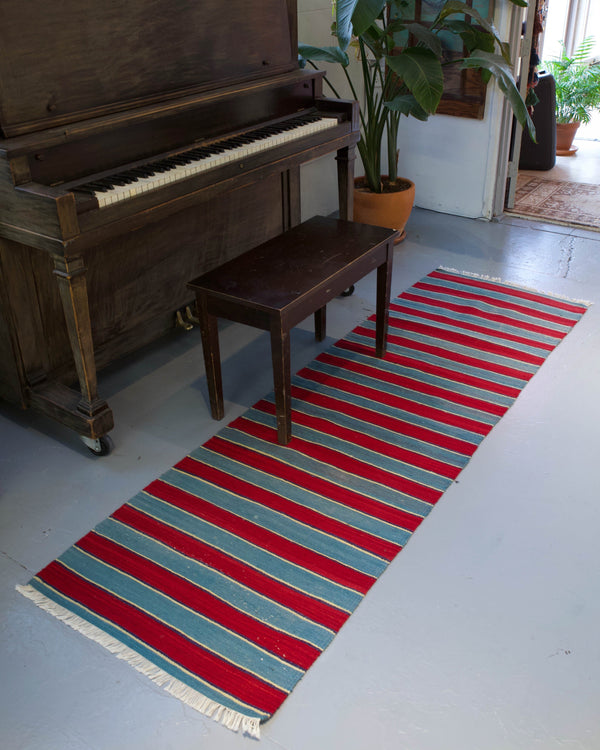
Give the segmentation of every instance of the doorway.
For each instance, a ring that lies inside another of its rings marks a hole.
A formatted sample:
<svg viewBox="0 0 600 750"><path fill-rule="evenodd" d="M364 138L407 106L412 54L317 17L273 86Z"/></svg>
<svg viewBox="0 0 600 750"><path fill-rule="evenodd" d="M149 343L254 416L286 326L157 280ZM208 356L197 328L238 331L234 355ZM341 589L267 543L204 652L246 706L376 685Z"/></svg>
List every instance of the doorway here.
<svg viewBox="0 0 600 750"><path fill-rule="evenodd" d="M591 123L580 126L574 144L576 151L572 156L556 156L555 165L550 169L518 169L513 202L509 196L505 209L509 213L549 222L584 227L600 231L600 111L593 114ZM538 40L538 54L542 61L558 57L561 51L561 41L565 43L567 54L571 54L580 42L588 36L595 36L596 45L591 54L591 60L600 60L600 37L593 32L600 29L600 4L595 0L546 0L545 7L538 1L538 9L542 5L543 31ZM543 71L543 63L537 68Z"/></svg>

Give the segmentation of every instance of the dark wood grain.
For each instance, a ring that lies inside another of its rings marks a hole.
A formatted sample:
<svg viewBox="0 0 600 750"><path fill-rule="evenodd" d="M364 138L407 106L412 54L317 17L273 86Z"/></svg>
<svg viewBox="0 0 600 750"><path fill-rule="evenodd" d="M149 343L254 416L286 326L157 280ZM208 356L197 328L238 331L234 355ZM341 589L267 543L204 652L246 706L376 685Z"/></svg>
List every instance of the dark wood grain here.
<svg viewBox="0 0 600 750"><path fill-rule="evenodd" d="M3 266L1 252L0 255L0 364L0 398L14 403L21 407L25 407L21 384L23 380L22 365L15 333L15 326L10 323L10 310L8 302L8 290L5 285L6 274Z"/></svg>
<svg viewBox="0 0 600 750"><path fill-rule="evenodd" d="M9 157L32 153L36 151L103 135L124 128L134 127L152 121L159 121L173 117L184 116L188 112L206 105L206 115L210 118L210 110L221 106L222 100L242 100L249 95L261 98L266 91L293 86L299 83L304 87L313 88L313 97L317 98L322 96L322 80L324 73L319 71L294 70L288 73L275 75L267 78L220 86L210 91L193 94L182 95L178 91L170 92L156 102L131 108L120 108L116 106L107 114L100 115L83 120L74 120L59 126L51 125L41 130L12 136L0 139L0 150L6 151ZM331 107L337 101L344 102L344 100L331 100ZM225 131L227 123L221 123L221 127Z"/></svg>
<svg viewBox="0 0 600 750"><path fill-rule="evenodd" d="M115 106L131 107L163 98L166 93L193 91L214 88L227 82L272 75L296 67L296 51L292 48L288 28L288 7L279 0L262 0L250 9L244 0L230 0L225 9L220 0L179 0L174 4L165 0L130 0L126 3L98 2L94 0L65 0L51 4L43 0L29 0L25 3L3 3L0 27L0 43L5 64L0 66L0 98L2 102L2 128L6 136L41 129L54 123L69 122L106 111L114 111Z"/></svg>

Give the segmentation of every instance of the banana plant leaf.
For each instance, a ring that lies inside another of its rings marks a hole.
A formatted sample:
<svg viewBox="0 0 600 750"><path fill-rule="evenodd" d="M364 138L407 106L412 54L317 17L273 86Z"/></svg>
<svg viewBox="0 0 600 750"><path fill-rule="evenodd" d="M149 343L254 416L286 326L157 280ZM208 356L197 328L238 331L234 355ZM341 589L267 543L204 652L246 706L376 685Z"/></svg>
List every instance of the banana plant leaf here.
<svg viewBox="0 0 600 750"><path fill-rule="evenodd" d="M429 49L422 47L408 47L399 54L388 56L386 60L387 64L405 83L412 93L419 104L426 112L435 113L442 95L444 82L442 67L439 57Z"/></svg>
<svg viewBox="0 0 600 750"><path fill-rule="evenodd" d="M318 47L300 43L298 46L298 52L301 57L308 60L315 60L332 63L338 63L345 67L349 64L349 59L347 53L338 47L331 46L325 47Z"/></svg>
<svg viewBox="0 0 600 750"><path fill-rule="evenodd" d="M482 50L476 50L462 62L462 68L479 68L489 71L496 80L500 89L508 100L518 121L522 127L527 128L532 140L536 141L535 127L526 106L514 81L511 70L502 56Z"/></svg>

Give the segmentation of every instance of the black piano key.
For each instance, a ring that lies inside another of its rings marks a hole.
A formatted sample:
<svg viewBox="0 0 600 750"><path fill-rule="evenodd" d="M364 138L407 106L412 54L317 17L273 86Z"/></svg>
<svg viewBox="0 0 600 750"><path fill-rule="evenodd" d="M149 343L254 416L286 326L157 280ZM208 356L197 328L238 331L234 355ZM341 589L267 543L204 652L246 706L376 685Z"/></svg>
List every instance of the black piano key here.
<svg viewBox="0 0 600 750"><path fill-rule="evenodd" d="M110 183L98 182L92 182L85 185L91 188L96 192L106 192L112 189ZM80 188L82 187L84 186L80 186Z"/></svg>
<svg viewBox="0 0 600 750"><path fill-rule="evenodd" d="M255 138L251 135L241 135L233 139L241 145L246 145L251 143L254 142Z"/></svg>
<svg viewBox="0 0 600 750"><path fill-rule="evenodd" d="M161 161L161 165L165 168L163 171L171 170L177 167L181 163L174 157L170 157Z"/></svg>
<svg viewBox="0 0 600 750"><path fill-rule="evenodd" d="M171 168L169 165L164 163L164 159L152 165L154 166L153 167L153 171L159 173L163 173L170 170Z"/></svg>
<svg viewBox="0 0 600 750"><path fill-rule="evenodd" d="M199 159L204 157L210 155L210 151L204 147L200 147L191 150L187 152L191 157L195 159Z"/></svg>
<svg viewBox="0 0 600 750"><path fill-rule="evenodd" d="M142 177L142 178L154 176L154 170L148 167L138 167L130 170L129 169L129 173L139 178Z"/></svg>

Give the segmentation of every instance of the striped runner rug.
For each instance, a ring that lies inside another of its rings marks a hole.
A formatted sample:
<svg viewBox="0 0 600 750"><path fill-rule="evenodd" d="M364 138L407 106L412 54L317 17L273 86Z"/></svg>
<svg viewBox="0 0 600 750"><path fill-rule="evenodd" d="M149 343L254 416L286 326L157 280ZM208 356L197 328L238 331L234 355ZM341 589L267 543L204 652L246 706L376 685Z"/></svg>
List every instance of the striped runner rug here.
<svg viewBox="0 0 600 750"><path fill-rule="evenodd" d="M127 661L183 701L230 727L258 737L260 723L272 716L404 545L547 357L583 315L587 306L489 280L438 268L391 303L387 356L380 360L373 356L375 325L373 316L303 369L293 378L293 438L288 446L277 445L273 398L266 397L149 485L19 589L34 602Z"/></svg>

